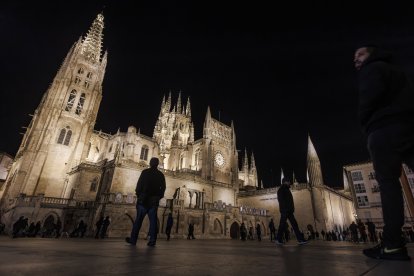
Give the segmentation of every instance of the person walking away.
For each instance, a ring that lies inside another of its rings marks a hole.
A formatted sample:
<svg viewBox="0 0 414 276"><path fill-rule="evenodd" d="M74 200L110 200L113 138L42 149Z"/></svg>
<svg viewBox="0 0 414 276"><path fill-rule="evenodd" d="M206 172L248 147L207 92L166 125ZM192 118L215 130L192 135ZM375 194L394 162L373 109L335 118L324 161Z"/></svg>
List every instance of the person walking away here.
<svg viewBox="0 0 414 276"><path fill-rule="evenodd" d="M169 213L168 216L167 220L166 229L167 241L171 240L170 239L171 231L173 224L173 220L172 213Z"/></svg>
<svg viewBox="0 0 414 276"><path fill-rule="evenodd" d="M104 220L104 216L100 216L99 220L96 222L95 227L96 225L95 239L98 239L100 235L102 225Z"/></svg>
<svg viewBox="0 0 414 276"><path fill-rule="evenodd" d="M299 229L298 224L294 216L294 203L292 194L289 187L290 183L288 179L284 178L282 180L282 184L277 192L277 196L279 203L279 208L281 216L277 234L276 243L283 246L283 236L284 232L287 228L287 221L288 219L295 233L296 238L299 244L305 244L307 243Z"/></svg>
<svg viewBox="0 0 414 276"><path fill-rule="evenodd" d="M410 169L414 171L414 86L405 72L400 68L392 63L392 54L372 45L364 45L356 49L354 56L354 65L358 75L359 104L358 109L360 125L367 136L367 145L372 161L380 191L384 224L383 237L383 242L374 247L363 250L363 254L371 258L393 260L410 260L402 233L402 227L404 223L404 203L401 184L399 180L402 170L402 164L405 163Z"/></svg>
<svg viewBox="0 0 414 276"><path fill-rule="evenodd" d="M270 236L270 240L273 241L273 239L276 239L276 229L274 223L273 218L272 218L269 223Z"/></svg>
<svg viewBox="0 0 414 276"><path fill-rule="evenodd" d="M103 221L100 234L100 238L103 239L105 238L107 230L110 224L110 220L109 216L106 216L106 217Z"/></svg>
<svg viewBox="0 0 414 276"><path fill-rule="evenodd" d="M150 161L150 168L143 170L138 180L136 188L137 202L136 206L137 212L136 216L130 236L125 239L128 244L135 246L137 241L142 222L147 214L150 222L150 239L147 244L147 245L152 247L156 245L157 235L157 212L159 204L159 200L164 197L166 186L165 178L162 172L158 170L159 159L154 157Z"/></svg>

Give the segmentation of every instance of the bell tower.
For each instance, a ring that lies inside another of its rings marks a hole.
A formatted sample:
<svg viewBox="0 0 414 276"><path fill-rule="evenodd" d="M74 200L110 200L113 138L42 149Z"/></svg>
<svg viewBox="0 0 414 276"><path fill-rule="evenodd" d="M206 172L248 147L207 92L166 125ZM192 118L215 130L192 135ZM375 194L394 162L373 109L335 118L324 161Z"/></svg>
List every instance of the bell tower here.
<svg viewBox="0 0 414 276"><path fill-rule="evenodd" d="M60 197L65 198L69 197L70 191L66 191L66 175L72 168L80 163L87 155L89 140L93 131L102 96L102 84L107 62L107 52L102 57L102 46L104 22L103 14L98 14L85 37L78 40L69 51L50 86L44 94L40 103L36 110L24 136L11 171L10 177L11 187L7 194L8 198L15 197L21 193L28 195L34 195L43 194L50 197Z"/></svg>

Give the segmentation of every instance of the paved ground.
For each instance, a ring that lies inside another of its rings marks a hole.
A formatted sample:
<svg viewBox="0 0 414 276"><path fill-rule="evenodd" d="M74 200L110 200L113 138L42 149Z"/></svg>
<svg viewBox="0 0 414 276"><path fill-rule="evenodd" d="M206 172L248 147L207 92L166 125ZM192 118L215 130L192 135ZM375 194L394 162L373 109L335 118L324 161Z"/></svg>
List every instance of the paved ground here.
<svg viewBox="0 0 414 276"><path fill-rule="evenodd" d="M367 258L362 255L360 250L367 245L357 245L344 242L330 242L316 241L306 245L298 246L293 242L283 247L277 246L273 243L266 241L207 240L175 240L169 241L159 240L156 248L148 248L144 240L139 240L138 247L133 247L118 239L97 240L93 239L55 239L27 238L11 239L5 236L0 236L0 275L105 275L230 275L314 275L318 276L329 275L390 275L395 276L414 275L414 260L410 262L392 261L379 261ZM414 257L414 245L410 244L409 249L410 256Z"/></svg>

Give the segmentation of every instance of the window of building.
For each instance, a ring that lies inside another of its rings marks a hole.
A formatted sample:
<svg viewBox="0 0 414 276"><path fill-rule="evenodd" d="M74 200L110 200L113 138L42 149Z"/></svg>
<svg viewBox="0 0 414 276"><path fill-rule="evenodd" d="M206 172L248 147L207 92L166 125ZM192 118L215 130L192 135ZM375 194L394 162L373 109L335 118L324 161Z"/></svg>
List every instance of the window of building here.
<svg viewBox="0 0 414 276"><path fill-rule="evenodd" d="M72 135L72 131L69 129L66 134L64 141L64 142L63 144L67 146L67 144L68 146Z"/></svg>
<svg viewBox="0 0 414 276"><path fill-rule="evenodd" d="M194 162L195 160L195 165L196 169L198 169L199 163L200 154L200 150L198 149L195 154L195 158Z"/></svg>
<svg viewBox="0 0 414 276"><path fill-rule="evenodd" d="M57 142L58 144L69 145L70 140L72 135L72 131L71 131L69 126L66 126L66 128L61 129L59 135Z"/></svg>
<svg viewBox="0 0 414 276"><path fill-rule="evenodd" d="M179 162L180 166L179 169L183 169L184 163L184 156L180 156L180 164Z"/></svg>
<svg viewBox="0 0 414 276"><path fill-rule="evenodd" d="M76 110L76 114L79 115L81 114L84 104L85 100L85 93L82 93L79 99L78 104Z"/></svg>
<svg viewBox="0 0 414 276"><path fill-rule="evenodd" d="M78 70L78 74L81 74L81 76L84 72L84 70L81 66Z"/></svg>
<svg viewBox="0 0 414 276"><path fill-rule="evenodd" d="M148 158L148 153L149 149L148 146L144 145L141 149L140 160L145 160L145 162Z"/></svg>
<svg viewBox="0 0 414 276"><path fill-rule="evenodd" d="M351 171L351 176L353 181L363 181L363 179L361 171L353 171L352 173Z"/></svg>
<svg viewBox="0 0 414 276"><path fill-rule="evenodd" d="M96 176L91 182L90 191L96 191L97 189L98 179Z"/></svg>
<svg viewBox="0 0 414 276"><path fill-rule="evenodd" d="M82 81L81 80L77 75L75 78L75 82L74 80L75 84L78 84Z"/></svg>
<svg viewBox="0 0 414 276"><path fill-rule="evenodd" d="M87 73L87 78L90 79L91 79L93 74L90 72Z"/></svg>
<svg viewBox="0 0 414 276"><path fill-rule="evenodd" d="M90 84L88 81L85 81L84 84L84 86L86 89L89 88Z"/></svg>
<svg viewBox="0 0 414 276"><path fill-rule="evenodd" d="M111 153L112 152L113 144L111 144L108 152Z"/></svg>
<svg viewBox="0 0 414 276"><path fill-rule="evenodd" d="M370 172L368 176L369 180L374 180L375 178L375 172Z"/></svg>
<svg viewBox="0 0 414 276"><path fill-rule="evenodd" d="M359 207L368 206L369 206L368 197L366 196L357 196L357 200L358 204Z"/></svg>
<svg viewBox="0 0 414 276"><path fill-rule="evenodd" d="M354 184L356 194L357 193L366 193L365 185L362 183L356 183L357 184Z"/></svg>
<svg viewBox="0 0 414 276"><path fill-rule="evenodd" d="M77 92L76 90L72 90L70 93L67 103L65 110L66 111L70 111L72 108L74 104L76 98Z"/></svg>

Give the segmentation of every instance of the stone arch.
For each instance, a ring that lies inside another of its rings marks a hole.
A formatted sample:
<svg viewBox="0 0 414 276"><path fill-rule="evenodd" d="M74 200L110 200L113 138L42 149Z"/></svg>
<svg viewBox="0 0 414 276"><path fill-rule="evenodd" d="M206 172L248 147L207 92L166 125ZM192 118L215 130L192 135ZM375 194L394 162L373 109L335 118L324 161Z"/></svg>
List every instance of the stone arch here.
<svg viewBox="0 0 414 276"><path fill-rule="evenodd" d="M218 218L217 217L214 221L213 226L213 234L218 234L222 235L223 233L223 228L222 224Z"/></svg>
<svg viewBox="0 0 414 276"><path fill-rule="evenodd" d="M122 237L129 236L132 228L133 222L134 221L132 217L127 213L124 214L116 218L112 220L111 219L111 223L108 228L107 233L108 233L108 237Z"/></svg>
<svg viewBox="0 0 414 276"><path fill-rule="evenodd" d="M58 218L60 218L60 217L56 212L52 211L49 212L45 214L47 215L44 215L41 221L42 227L45 224L46 220L50 221L54 223L56 223ZM53 221L52 219L53 217Z"/></svg>
<svg viewBox="0 0 414 276"><path fill-rule="evenodd" d="M230 237L233 239L239 239L240 237L240 226L237 221L235 221L231 224L230 229Z"/></svg>
<svg viewBox="0 0 414 276"><path fill-rule="evenodd" d="M267 236L268 232L268 230L265 225L263 221L261 221L260 224L261 224L262 236Z"/></svg>

